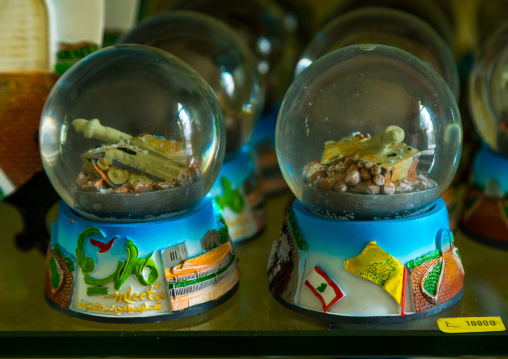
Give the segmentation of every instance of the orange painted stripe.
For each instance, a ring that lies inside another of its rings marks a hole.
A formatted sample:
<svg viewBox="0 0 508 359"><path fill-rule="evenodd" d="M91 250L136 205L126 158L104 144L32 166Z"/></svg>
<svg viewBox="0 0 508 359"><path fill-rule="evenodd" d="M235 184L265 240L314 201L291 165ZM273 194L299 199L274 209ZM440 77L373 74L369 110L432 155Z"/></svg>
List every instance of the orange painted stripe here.
<svg viewBox="0 0 508 359"><path fill-rule="evenodd" d="M196 257L186 260L181 264L172 268L166 268L165 271L166 279L168 280L175 277L179 277L201 272L211 269L223 261L232 250L231 240L208 252Z"/></svg>

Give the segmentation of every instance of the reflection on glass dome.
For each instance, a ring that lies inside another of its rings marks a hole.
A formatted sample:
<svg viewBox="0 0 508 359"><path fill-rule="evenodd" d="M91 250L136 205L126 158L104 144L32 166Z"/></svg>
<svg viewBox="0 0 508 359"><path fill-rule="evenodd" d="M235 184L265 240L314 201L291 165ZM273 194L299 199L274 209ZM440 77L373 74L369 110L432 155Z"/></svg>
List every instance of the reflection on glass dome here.
<svg viewBox="0 0 508 359"><path fill-rule="evenodd" d="M259 116L263 101L263 93L261 87L261 79L250 51L234 31L219 21L209 16L188 11L172 11L146 19L128 33L119 39L119 43L134 43L152 46L166 51L186 62L204 78L214 90L222 110L226 128L226 152L230 153L237 150L248 141L255 122Z"/></svg>
<svg viewBox="0 0 508 359"><path fill-rule="evenodd" d="M508 155L508 23L504 23L489 39L479 55L476 63L471 73L469 90L471 111L475 126L483 140L494 150L502 153Z"/></svg>
<svg viewBox="0 0 508 359"><path fill-rule="evenodd" d="M275 2L268 0L182 0L174 2L173 9L180 9L194 11L206 14L220 20L232 28L235 32L252 51L257 64L257 69L264 79L266 90L265 110L270 111L280 102L291 81L292 74L299 49L298 39L294 30L285 26L286 17L282 8Z"/></svg>
<svg viewBox="0 0 508 359"><path fill-rule="evenodd" d="M327 13L326 19L326 23L332 21L339 16L343 15L358 9L368 7L387 8L402 11L413 15L430 25L445 41L450 46L456 46L456 31L454 21L455 18L453 8L448 1L428 0L423 2L419 1L395 0L341 0L333 10Z"/></svg>
<svg viewBox="0 0 508 359"><path fill-rule="evenodd" d="M311 211L326 216L359 220L401 217L424 212L446 190L456 171L461 150L461 120L453 94L437 72L411 54L393 47L377 45L361 45L347 47L333 52L314 62L295 80L284 99L277 123L276 144L279 162L284 176L295 195Z"/></svg>
<svg viewBox="0 0 508 359"><path fill-rule="evenodd" d="M107 221L140 220L153 220L182 213L193 209L210 189L218 174L224 154L223 119L213 91L199 75L179 59L154 48L136 45L122 45L104 49L89 56L77 64L57 82L45 105L40 128L41 152L45 169L53 185L64 201L85 218Z"/></svg>
<svg viewBox="0 0 508 359"><path fill-rule="evenodd" d="M431 65L443 78L458 99L459 87L459 77L457 67L451 51L446 43L432 27L415 16L405 12L386 8L362 8L337 17L316 34L304 51L295 70L295 77L314 61L320 57L334 50L348 46L369 43L392 46L405 50Z"/></svg>

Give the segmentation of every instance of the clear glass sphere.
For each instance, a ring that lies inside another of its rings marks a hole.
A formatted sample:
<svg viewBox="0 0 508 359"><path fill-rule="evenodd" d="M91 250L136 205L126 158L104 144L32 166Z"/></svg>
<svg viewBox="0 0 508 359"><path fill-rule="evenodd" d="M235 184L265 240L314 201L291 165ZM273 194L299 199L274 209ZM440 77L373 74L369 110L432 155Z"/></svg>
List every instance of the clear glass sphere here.
<svg viewBox="0 0 508 359"><path fill-rule="evenodd" d="M476 128L482 139L494 150L504 154L508 156L508 22L503 25L491 36L478 56L470 75L469 94L472 117Z"/></svg>
<svg viewBox="0 0 508 359"><path fill-rule="evenodd" d="M250 51L233 30L218 20L206 15L188 11L171 11L147 19L119 39L119 43L134 43L147 45L162 49L181 59L191 66L207 81L214 91L222 109L226 130L226 152L230 153L238 150L243 144L247 143L263 106L263 99L262 80Z"/></svg>
<svg viewBox="0 0 508 359"><path fill-rule="evenodd" d="M327 13L325 24L333 20L337 17L358 9L368 7L388 8L402 11L413 15L422 20L436 30L448 45L452 48L452 52L456 53L453 47L457 47L457 33L454 12L454 8L451 2L436 0L415 1L399 0L343 0L337 3L336 7Z"/></svg>
<svg viewBox="0 0 508 359"><path fill-rule="evenodd" d="M186 212L196 207L210 189L217 177L224 157L225 142L223 118L216 97L207 82L184 62L162 50L142 45L117 45L95 52L76 64L59 79L49 96L42 113L40 132L41 157L48 177L61 198L84 218L106 221L153 220Z"/></svg>
<svg viewBox="0 0 508 359"><path fill-rule="evenodd" d="M351 45L366 44L378 44L396 47L411 53L432 66L443 78L458 99L459 93L459 75L453 55L449 47L436 31L429 25L415 16L398 10L377 7L356 10L335 18L317 33L305 49L296 67L295 77L301 73L308 65L320 57L334 50Z"/></svg>
<svg viewBox="0 0 508 359"><path fill-rule="evenodd" d="M184 9L204 13L220 20L232 28L242 39L252 51L256 60L257 68L264 80L266 91L265 110L270 111L281 101L291 81L296 59L299 53L299 43L293 28L285 25L286 15L278 4L269 0L182 0L176 2L172 9Z"/></svg>
<svg viewBox="0 0 508 359"><path fill-rule="evenodd" d="M328 217L365 220L401 217L425 212L448 187L456 171L461 154L462 132L460 116L453 94L441 77L431 67L414 56L397 48L380 45L354 45L337 50L316 60L295 80L284 98L278 118L276 133L276 147L278 159L284 178L295 195L311 211Z"/></svg>

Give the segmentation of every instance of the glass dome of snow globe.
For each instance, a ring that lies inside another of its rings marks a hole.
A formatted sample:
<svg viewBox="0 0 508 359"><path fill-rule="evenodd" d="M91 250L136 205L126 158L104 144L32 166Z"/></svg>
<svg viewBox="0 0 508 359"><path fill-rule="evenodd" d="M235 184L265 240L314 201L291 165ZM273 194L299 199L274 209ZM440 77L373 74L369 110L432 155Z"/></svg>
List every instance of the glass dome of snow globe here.
<svg viewBox="0 0 508 359"><path fill-rule="evenodd" d="M49 96L42 113L40 129L41 156L45 170L52 184L62 199L83 218L99 221L150 221L182 214L195 208L210 190L219 172L224 156L225 145L224 125L220 107L212 90L202 77L181 60L159 49L140 45L118 45L106 48L90 55L75 65L59 79Z"/></svg>
<svg viewBox="0 0 508 359"><path fill-rule="evenodd" d="M368 7L352 11L336 18L321 29L314 37L305 49L295 69L295 77L299 75L308 65L320 57L332 51L340 48L364 43L385 45L399 48L412 54L431 65L443 78L458 99L459 93L459 76L454 57L448 45L432 27L417 17L409 13L393 9L378 7Z"/></svg>
<svg viewBox="0 0 508 359"><path fill-rule="evenodd" d="M449 2L434 0L428 0L424 2L401 0L344 0L336 3L335 7L328 11L324 23L327 23L342 15L358 9L375 7L380 8L386 8L398 10L411 14L424 21L437 31L437 32L450 47L454 47L453 52L455 53L457 45L457 26L454 14L453 6Z"/></svg>
<svg viewBox="0 0 508 359"><path fill-rule="evenodd" d="M502 25L489 39L477 58L477 61L471 72L469 89L470 105L472 115L475 126L482 139L492 150L508 156L508 42L508 22Z"/></svg>
<svg viewBox="0 0 508 359"><path fill-rule="evenodd" d="M195 11L209 15L223 22L233 28L235 32L251 50L257 64L257 69L263 78L266 90L266 97L263 111L270 111L277 107L284 95L291 81L297 54L300 46L299 41L293 29L286 26L286 17L282 8L275 2L268 0L246 0L242 1L230 0L182 0L177 2L171 7L174 9Z"/></svg>
<svg viewBox="0 0 508 359"><path fill-rule="evenodd" d="M277 156L284 177L292 191L308 210L319 215L340 219L369 220L405 217L426 212L448 187L455 173L460 158L462 141L460 116L453 94L439 74L416 57L398 48L380 45L354 45L337 50L313 62L294 82L284 98L277 122L276 139Z"/></svg>
<svg viewBox="0 0 508 359"><path fill-rule="evenodd" d="M207 15L189 11L172 11L148 18L119 39L119 43L133 43L151 46L164 50L184 61L202 76L212 88L218 100L222 110L226 129L226 153L234 152L247 142L263 105L263 94L260 75L257 71L256 64L249 49L232 29L221 22Z"/></svg>

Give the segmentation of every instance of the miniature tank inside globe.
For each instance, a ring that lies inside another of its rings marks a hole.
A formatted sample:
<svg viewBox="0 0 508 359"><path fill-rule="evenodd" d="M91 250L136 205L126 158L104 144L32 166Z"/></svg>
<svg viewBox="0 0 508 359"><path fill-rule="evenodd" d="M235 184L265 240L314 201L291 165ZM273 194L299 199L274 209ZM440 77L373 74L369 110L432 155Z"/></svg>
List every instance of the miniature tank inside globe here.
<svg viewBox="0 0 508 359"><path fill-rule="evenodd" d="M142 45L119 45L101 50L80 62L59 79L48 99L43 111L40 130L41 152L44 167L53 185L63 200L83 217L100 221L153 220L180 214L195 208L210 189L218 175L224 154L224 128L221 111L211 88L198 74L182 61L163 51Z"/></svg>
<svg viewBox="0 0 508 359"><path fill-rule="evenodd" d="M256 69L256 65L250 51L234 31L219 21L209 16L188 11L173 11L148 18L119 39L119 43L134 43L152 46L166 51L186 62L204 78L214 90L222 110L226 129L226 154L236 151L249 140L255 122L258 117L263 106L263 94L260 76Z"/></svg>
<svg viewBox="0 0 508 359"><path fill-rule="evenodd" d="M354 45L337 50L312 63L295 81L285 96L279 115L276 134L276 145L279 163L285 179L296 197L312 212L334 218L364 220L398 218L426 212L446 189L454 176L461 153L461 125L460 116L453 94L438 73L416 57L397 48L379 45Z"/></svg>
<svg viewBox="0 0 508 359"><path fill-rule="evenodd" d="M332 51L347 46L367 43L391 46L399 48L412 54L431 65L443 78L457 98L459 97L459 77L457 67L452 52L446 43L432 27L417 17L409 13L393 9L377 7L364 8L349 12L332 20L315 35L304 51L295 70L295 77L299 75L307 66L318 58Z"/></svg>
<svg viewBox="0 0 508 359"><path fill-rule="evenodd" d="M490 148L505 155L508 155L508 55L508 23L504 23L495 33L493 33L478 56L477 61L471 73L469 90L471 111L475 126L483 141L487 143Z"/></svg>

